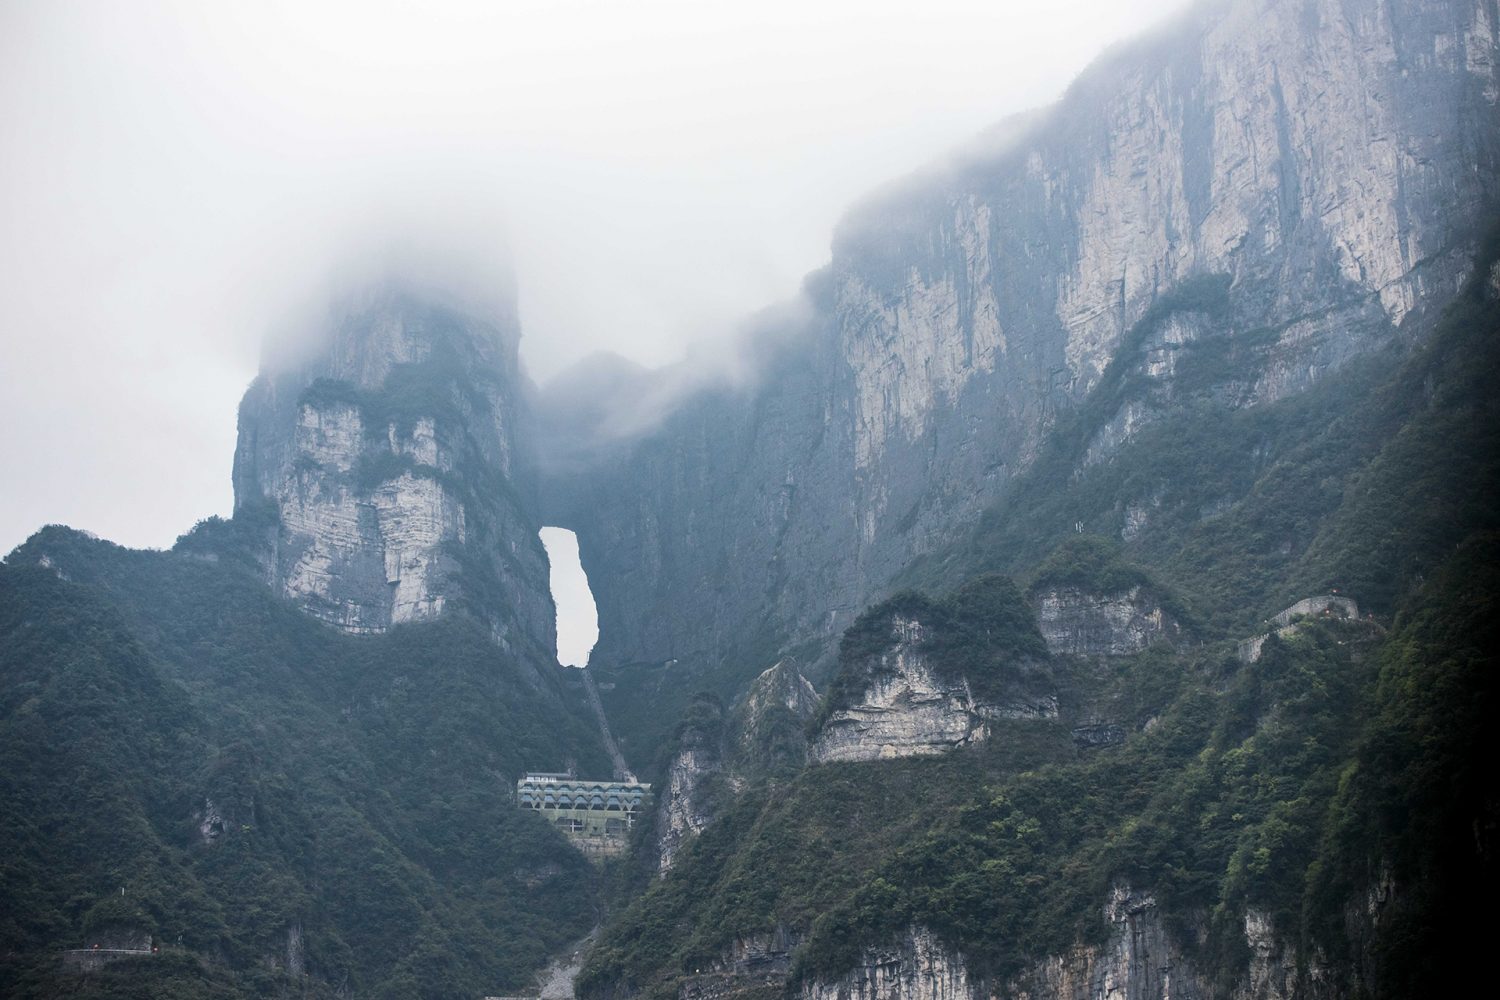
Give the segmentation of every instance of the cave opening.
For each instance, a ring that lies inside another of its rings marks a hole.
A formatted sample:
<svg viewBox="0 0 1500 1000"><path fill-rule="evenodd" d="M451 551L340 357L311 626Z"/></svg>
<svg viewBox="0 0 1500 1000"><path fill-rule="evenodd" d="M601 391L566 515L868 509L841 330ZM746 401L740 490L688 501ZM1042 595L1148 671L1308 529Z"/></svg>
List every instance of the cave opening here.
<svg viewBox="0 0 1500 1000"><path fill-rule="evenodd" d="M557 527L545 527L540 530L540 537L546 549L550 565L550 589L556 606L557 642L557 660L563 666L584 667L598 638L597 608L579 554L578 541L574 531Z"/></svg>

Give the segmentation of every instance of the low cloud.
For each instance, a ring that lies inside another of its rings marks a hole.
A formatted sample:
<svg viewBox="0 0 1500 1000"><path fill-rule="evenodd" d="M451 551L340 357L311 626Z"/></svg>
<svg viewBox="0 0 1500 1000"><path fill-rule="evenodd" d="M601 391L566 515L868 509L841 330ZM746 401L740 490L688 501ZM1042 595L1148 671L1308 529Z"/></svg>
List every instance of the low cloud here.
<svg viewBox="0 0 1500 1000"><path fill-rule="evenodd" d="M918 7L886 1L722 5L674 0L516 0L510 3L56 3L0 6L0 304L6 362L0 375L0 414L8 428L0 453L11 480L0 504L0 549L47 521L63 520L129 544L165 544L198 517L228 511L235 400L256 369L267 332L297 325L359 261L413 217L444 246L469 245L470 261L445 253L441 266L467 271L482 295L498 262L514 268L524 332L523 358L540 381L598 350L614 350L649 368L678 362L694 343L729 336L759 307L794 298L804 274L826 260L829 234L843 207L865 190L909 171L1008 113L1052 100L1095 51L1180 1L1057 0L1044 6L941 0Z"/></svg>

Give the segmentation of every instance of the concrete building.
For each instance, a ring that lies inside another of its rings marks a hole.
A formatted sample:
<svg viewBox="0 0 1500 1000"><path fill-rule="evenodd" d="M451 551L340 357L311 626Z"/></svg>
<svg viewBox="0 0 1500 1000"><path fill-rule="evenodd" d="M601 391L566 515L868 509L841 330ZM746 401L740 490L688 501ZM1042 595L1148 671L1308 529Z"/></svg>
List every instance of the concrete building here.
<svg viewBox="0 0 1500 1000"><path fill-rule="evenodd" d="M650 785L636 782L590 781L565 774L529 771L517 784L516 800L518 807L538 811L586 854L614 855L624 851L636 817L649 796Z"/></svg>

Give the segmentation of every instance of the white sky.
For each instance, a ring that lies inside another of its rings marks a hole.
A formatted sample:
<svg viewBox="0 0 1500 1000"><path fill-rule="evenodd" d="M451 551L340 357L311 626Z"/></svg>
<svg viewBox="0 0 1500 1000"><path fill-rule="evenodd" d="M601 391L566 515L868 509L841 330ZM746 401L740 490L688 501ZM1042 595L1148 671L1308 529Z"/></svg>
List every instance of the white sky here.
<svg viewBox="0 0 1500 1000"><path fill-rule="evenodd" d="M575 533L566 529L548 527L541 530L541 538L547 549L551 566L551 588L557 607L558 661L565 666L586 666L589 654L598 638L597 610L579 560L578 543Z"/></svg>
<svg viewBox="0 0 1500 1000"><path fill-rule="evenodd" d="M1179 8L1183 0L1004 2L549 0L482 3L85 3L0 1L0 553L46 522L69 523L128 545L165 546L200 517L229 511L236 401L255 371L261 336L315 297L370 225L420 225L482 235L464 244L478 273L510 247L519 278L526 363L539 378L600 347L652 364L675 359L691 339L716 336L743 315L794 292L803 274L825 261L830 230L844 206L874 186L928 162L1005 115L1052 100L1098 50Z"/></svg>

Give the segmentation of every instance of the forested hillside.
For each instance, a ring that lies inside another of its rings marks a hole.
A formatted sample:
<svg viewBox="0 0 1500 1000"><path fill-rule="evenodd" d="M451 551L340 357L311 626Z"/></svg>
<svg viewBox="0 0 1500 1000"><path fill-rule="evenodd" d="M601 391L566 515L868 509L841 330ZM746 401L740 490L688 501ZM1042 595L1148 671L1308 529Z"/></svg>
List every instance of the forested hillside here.
<svg viewBox="0 0 1500 1000"><path fill-rule="evenodd" d="M1493 248L1429 338L1407 355L1381 354L1287 401L1236 413L1191 404L1163 417L1105 463L1078 471L1089 408L1062 422L1037 463L962 547L913 569L910 580L964 579L967 573L1005 569L1025 582L1111 595L1147 587L1190 633L1123 658L1050 657L1062 709L1056 718L1003 720L985 745L935 758L810 766L795 777L750 787L639 900L624 900L580 982L589 997L666 996L707 988L723 995L870 988L879 962L920 979L934 968L904 944L916 927L935 936L970 985L1007 994L1051 988L1049 960L1101 969L1122 921L1148 914L1179 980L1208 996L1251 993L1266 968L1283 977L1276 995L1404 996L1467 985L1495 921L1485 902L1496 891L1495 830L1500 784L1480 763L1495 705L1496 595L1500 580L1500 289L1492 282ZM946 660L942 637L1010 619L1011 599L995 590L983 607L903 593L849 628L819 723L875 681L866 665L891 617L944 608L943 630L928 640L936 664ZM1360 620L1305 621L1246 661L1237 641L1263 631L1271 611L1335 586L1369 610ZM1076 537L1077 523L1119 537L1126 497L1155 496L1150 526L1124 543ZM969 685L1006 683L970 654L947 661L976 672ZM1119 729L1119 741L1084 739L1104 722ZM1120 391L1108 374L1099 393Z"/></svg>
<svg viewBox="0 0 1500 1000"><path fill-rule="evenodd" d="M0 566L0 798L3 911L0 992L8 996L251 996L294 989L316 995L454 997L513 989L527 983L549 953L586 932L594 919L589 866L543 820L513 807L514 780L528 767L608 773L609 762L559 669L544 670L542 686L499 651L484 624L461 615L365 638L339 635L272 594L234 543L234 526L209 522L170 552L132 552L66 529L46 528ZM111 967L83 980L59 971L60 951L146 935L162 947L161 957Z"/></svg>

